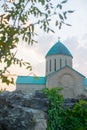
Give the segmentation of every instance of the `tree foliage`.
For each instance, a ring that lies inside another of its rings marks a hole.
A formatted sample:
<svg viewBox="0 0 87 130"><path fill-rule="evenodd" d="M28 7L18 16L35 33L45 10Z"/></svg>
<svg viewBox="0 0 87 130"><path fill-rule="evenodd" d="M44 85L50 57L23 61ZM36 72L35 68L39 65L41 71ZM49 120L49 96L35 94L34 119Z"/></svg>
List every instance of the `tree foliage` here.
<svg viewBox="0 0 87 130"><path fill-rule="evenodd" d="M63 97L60 93L60 89L56 88L49 89L47 88L43 91L47 96L48 97L50 104L49 102L48 115L48 126L47 130L87 130L87 101L81 100L75 104L73 108L71 110L68 106L65 110L63 107Z"/></svg>
<svg viewBox="0 0 87 130"><path fill-rule="evenodd" d="M37 33L35 31L35 27L37 26L41 29L48 33L50 31L54 32L55 31L50 28L50 23L53 18L55 17L55 26L58 26L59 29L61 29L62 24L70 25L66 23L67 15L68 13L72 13L74 11L66 10L68 11L63 11L63 5L68 1L66 0L61 0L60 2L55 0L56 1L50 0L4 0L6 1L0 0L0 5L1 9L0 16L0 62L3 63L4 63L4 65L3 69L0 69L0 79L2 79L2 81L8 83L6 84L13 83L13 79L11 79L9 80L5 73L8 73L8 69L11 65L12 64L19 64L20 66L25 65L27 66L27 68L31 69L31 67L30 63L26 63L22 61L24 60L20 60L15 57L16 53L12 53L14 52L12 50L16 48L18 43L20 42L20 38L21 39L27 43L29 44L33 44L34 42L38 42L35 40L35 36L37 36Z"/></svg>
<svg viewBox="0 0 87 130"><path fill-rule="evenodd" d="M63 122L64 129L67 130L67 129L70 130L86 130L87 128L87 101L81 100L78 102L77 102L72 110L70 109L66 109L64 117L65 122Z"/></svg>
<svg viewBox="0 0 87 130"><path fill-rule="evenodd" d="M62 107L63 99L63 97L60 93L60 89L56 88L49 89L47 88L42 91L47 95L47 96L49 100L50 104L49 102L48 115L48 126L47 130L62 130L63 119L64 111Z"/></svg>

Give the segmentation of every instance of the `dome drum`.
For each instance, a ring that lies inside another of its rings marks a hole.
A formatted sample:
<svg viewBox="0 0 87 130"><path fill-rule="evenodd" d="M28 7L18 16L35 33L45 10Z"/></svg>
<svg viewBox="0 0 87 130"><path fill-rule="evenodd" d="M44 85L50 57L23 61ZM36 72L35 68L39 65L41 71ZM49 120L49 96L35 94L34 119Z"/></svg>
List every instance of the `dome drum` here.
<svg viewBox="0 0 87 130"><path fill-rule="evenodd" d="M48 52L46 56L46 75L47 75L56 71L64 67L65 66L73 67L72 66L72 58L73 58L69 50L59 41L48 51Z"/></svg>

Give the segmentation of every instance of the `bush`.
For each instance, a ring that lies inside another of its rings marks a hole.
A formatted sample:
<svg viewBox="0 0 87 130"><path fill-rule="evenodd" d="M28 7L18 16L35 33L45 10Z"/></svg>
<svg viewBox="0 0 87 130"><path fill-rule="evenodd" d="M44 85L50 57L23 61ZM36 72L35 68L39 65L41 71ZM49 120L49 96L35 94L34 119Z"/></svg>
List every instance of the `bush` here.
<svg viewBox="0 0 87 130"><path fill-rule="evenodd" d="M48 126L47 130L57 130L61 129L62 123L62 116L63 110L62 105L63 101L63 97L60 93L59 95L60 89L56 88L48 89L49 88L45 89L44 88L44 92L47 96L50 102L48 112Z"/></svg>

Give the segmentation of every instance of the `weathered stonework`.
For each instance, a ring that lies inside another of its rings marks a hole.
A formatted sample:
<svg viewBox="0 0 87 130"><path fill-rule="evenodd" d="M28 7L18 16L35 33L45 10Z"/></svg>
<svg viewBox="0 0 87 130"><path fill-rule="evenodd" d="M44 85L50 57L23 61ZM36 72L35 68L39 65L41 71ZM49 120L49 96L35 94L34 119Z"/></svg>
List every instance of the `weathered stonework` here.
<svg viewBox="0 0 87 130"><path fill-rule="evenodd" d="M83 98L79 97L81 98L74 98L76 99L72 98L68 98L64 99L63 107L64 109L68 108L72 109L76 103L77 103L81 100L87 101L87 97Z"/></svg>
<svg viewBox="0 0 87 130"><path fill-rule="evenodd" d="M49 88L57 87L61 87L63 88L62 93L65 98L74 98L78 96L79 95L84 94L85 89L84 84L84 77L77 72L71 68L70 68L67 66L65 67L59 71L54 73L47 77L46 86Z"/></svg>
<svg viewBox="0 0 87 130"><path fill-rule="evenodd" d="M41 90L47 86L44 85L38 85L34 84L36 85L32 84L28 85L30 84L17 84L16 88L17 90L21 90L27 93L35 93L35 91L40 90Z"/></svg>
<svg viewBox="0 0 87 130"><path fill-rule="evenodd" d="M21 91L15 91L13 92L4 92L1 94L0 95L0 130L46 130L47 126L47 113L46 113L48 108L48 104L49 104L48 100L44 94L40 92L37 92L33 95L26 94Z"/></svg>

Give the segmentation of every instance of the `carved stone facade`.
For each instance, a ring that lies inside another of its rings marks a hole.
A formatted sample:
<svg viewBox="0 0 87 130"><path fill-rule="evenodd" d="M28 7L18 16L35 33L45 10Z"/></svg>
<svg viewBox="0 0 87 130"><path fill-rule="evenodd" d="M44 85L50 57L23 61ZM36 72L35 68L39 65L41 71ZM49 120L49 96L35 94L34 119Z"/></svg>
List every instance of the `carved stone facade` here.
<svg viewBox="0 0 87 130"><path fill-rule="evenodd" d="M81 94L84 93L85 88L84 86L84 82L83 82L84 80L84 76L80 75L79 73L72 69L67 66L63 68L59 71L57 72L56 72L53 74L49 76L48 76L47 80L46 85L48 88L57 87L61 87L63 88L62 93L64 96L65 97L72 97L70 98L74 97L72 98L76 97L76 96Z"/></svg>

